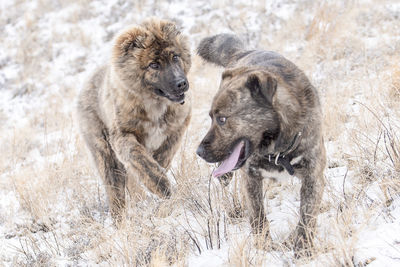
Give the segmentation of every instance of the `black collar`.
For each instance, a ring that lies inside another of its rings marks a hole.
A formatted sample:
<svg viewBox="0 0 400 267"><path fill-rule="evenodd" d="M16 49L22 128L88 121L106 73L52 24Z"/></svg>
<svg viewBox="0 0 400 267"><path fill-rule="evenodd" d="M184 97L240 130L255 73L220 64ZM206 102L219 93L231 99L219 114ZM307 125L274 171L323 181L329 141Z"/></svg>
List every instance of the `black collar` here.
<svg viewBox="0 0 400 267"><path fill-rule="evenodd" d="M291 175L295 174L294 173L294 169L290 162L288 155L292 152L299 146L302 135L302 132L298 132L300 133L296 134L291 143L285 151L272 153L263 156L268 159L269 162L274 162L276 166L281 166Z"/></svg>

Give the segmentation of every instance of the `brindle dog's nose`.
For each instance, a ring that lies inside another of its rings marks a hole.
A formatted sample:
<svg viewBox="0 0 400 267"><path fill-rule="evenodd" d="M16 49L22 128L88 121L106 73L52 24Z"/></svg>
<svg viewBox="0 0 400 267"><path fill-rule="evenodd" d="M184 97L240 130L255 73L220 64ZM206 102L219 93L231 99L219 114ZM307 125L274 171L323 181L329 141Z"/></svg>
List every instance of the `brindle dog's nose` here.
<svg viewBox="0 0 400 267"><path fill-rule="evenodd" d="M186 79L180 79L182 80L178 80L176 83L176 89L178 89L179 91L183 91L182 92L187 90L188 88L188 83Z"/></svg>
<svg viewBox="0 0 400 267"><path fill-rule="evenodd" d="M203 145L201 144L200 144L196 151L196 154L202 158L204 158L205 150Z"/></svg>

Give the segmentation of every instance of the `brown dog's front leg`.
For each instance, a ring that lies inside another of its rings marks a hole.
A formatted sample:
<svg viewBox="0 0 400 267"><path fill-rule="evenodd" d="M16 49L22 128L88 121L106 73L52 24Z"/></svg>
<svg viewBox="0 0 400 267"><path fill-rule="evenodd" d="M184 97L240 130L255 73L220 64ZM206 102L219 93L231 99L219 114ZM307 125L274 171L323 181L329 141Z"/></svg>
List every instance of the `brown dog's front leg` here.
<svg viewBox="0 0 400 267"><path fill-rule="evenodd" d="M136 173L148 189L160 197L170 197L171 193L170 184L166 176L164 168L161 167L147 151L137 140L133 134L123 134L118 133L111 135L111 141L113 148L116 153L117 157L123 164L128 171L129 174Z"/></svg>
<svg viewBox="0 0 400 267"><path fill-rule="evenodd" d="M190 120L191 114L190 116L190 112L186 117L183 124L179 127L171 129L167 132L167 138L162 144L153 154L153 158L163 167L167 169L169 167L174 155L175 155L180 143L185 130L186 130Z"/></svg>
<svg viewBox="0 0 400 267"><path fill-rule="evenodd" d="M269 223L267 219L264 211L263 198L263 186L262 179L248 175L246 175L245 181L245 185L247 201L250 214L250 223L254 233L257 234L265 234L266 238L269 234Z"/></svg>

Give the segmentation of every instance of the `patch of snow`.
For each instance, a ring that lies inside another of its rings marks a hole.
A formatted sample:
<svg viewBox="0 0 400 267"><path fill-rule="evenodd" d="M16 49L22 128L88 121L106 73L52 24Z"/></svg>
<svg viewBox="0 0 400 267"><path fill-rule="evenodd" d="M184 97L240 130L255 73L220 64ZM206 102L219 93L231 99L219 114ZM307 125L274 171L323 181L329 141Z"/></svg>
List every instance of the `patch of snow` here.
<svg viewBox="0 0 400 267"><path fill-rule="evenodd" d="M225 248L217 250L210 250L204 251L201 255L189 257L188 262L188 266L205 267L214 267L229 266L229 264L225 261L228 257L229 249L230 248L226 247Z"/></svg>

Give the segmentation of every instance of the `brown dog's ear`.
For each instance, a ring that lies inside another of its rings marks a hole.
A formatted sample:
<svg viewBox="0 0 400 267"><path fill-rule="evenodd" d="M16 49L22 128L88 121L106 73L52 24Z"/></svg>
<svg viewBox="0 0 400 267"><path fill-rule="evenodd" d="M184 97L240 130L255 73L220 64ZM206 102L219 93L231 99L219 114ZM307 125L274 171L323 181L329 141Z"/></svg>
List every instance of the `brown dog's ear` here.
<svg viewBox="0 0 400 267"><path fill-rule="evenodd" d="M181 33L175 22L170 20L161 20L157 18L153 17L149 19L148 19L142 23L143 28L147 30L153 34L156 38L166 41L168 40L170 41L180 34Z"/></svg>
<svg viewBox="0 0 400 267"><path fill-rule="evenodd" d="M147 35L147 32L143 29L139 27L134 27L125 31L118 36L115 41L114 46L114 56L119 56L127 54L130 51L136 48L145 48L145 43Z"/></svg>
<svg viewBox="0 0 400 267"><path fill-rule="evenodd" d="M257 74L250 74L246 82L245 86L250 89L251 95L257 100L261 99L260 98L260 97L265 99L269 102L268 103L272 105L273 96L275 95L277 88L277 80L272 77L268 75L262 82Z"/></svg>
<svg viewBox="0 0 400 267"><path fill-rule="evenodd" d="M161 31L167 34L172 34L176 35L180 34L180 29L178 29L177 25L173 22L172 21L162 20L160 23L161 27Z"/></svg>

